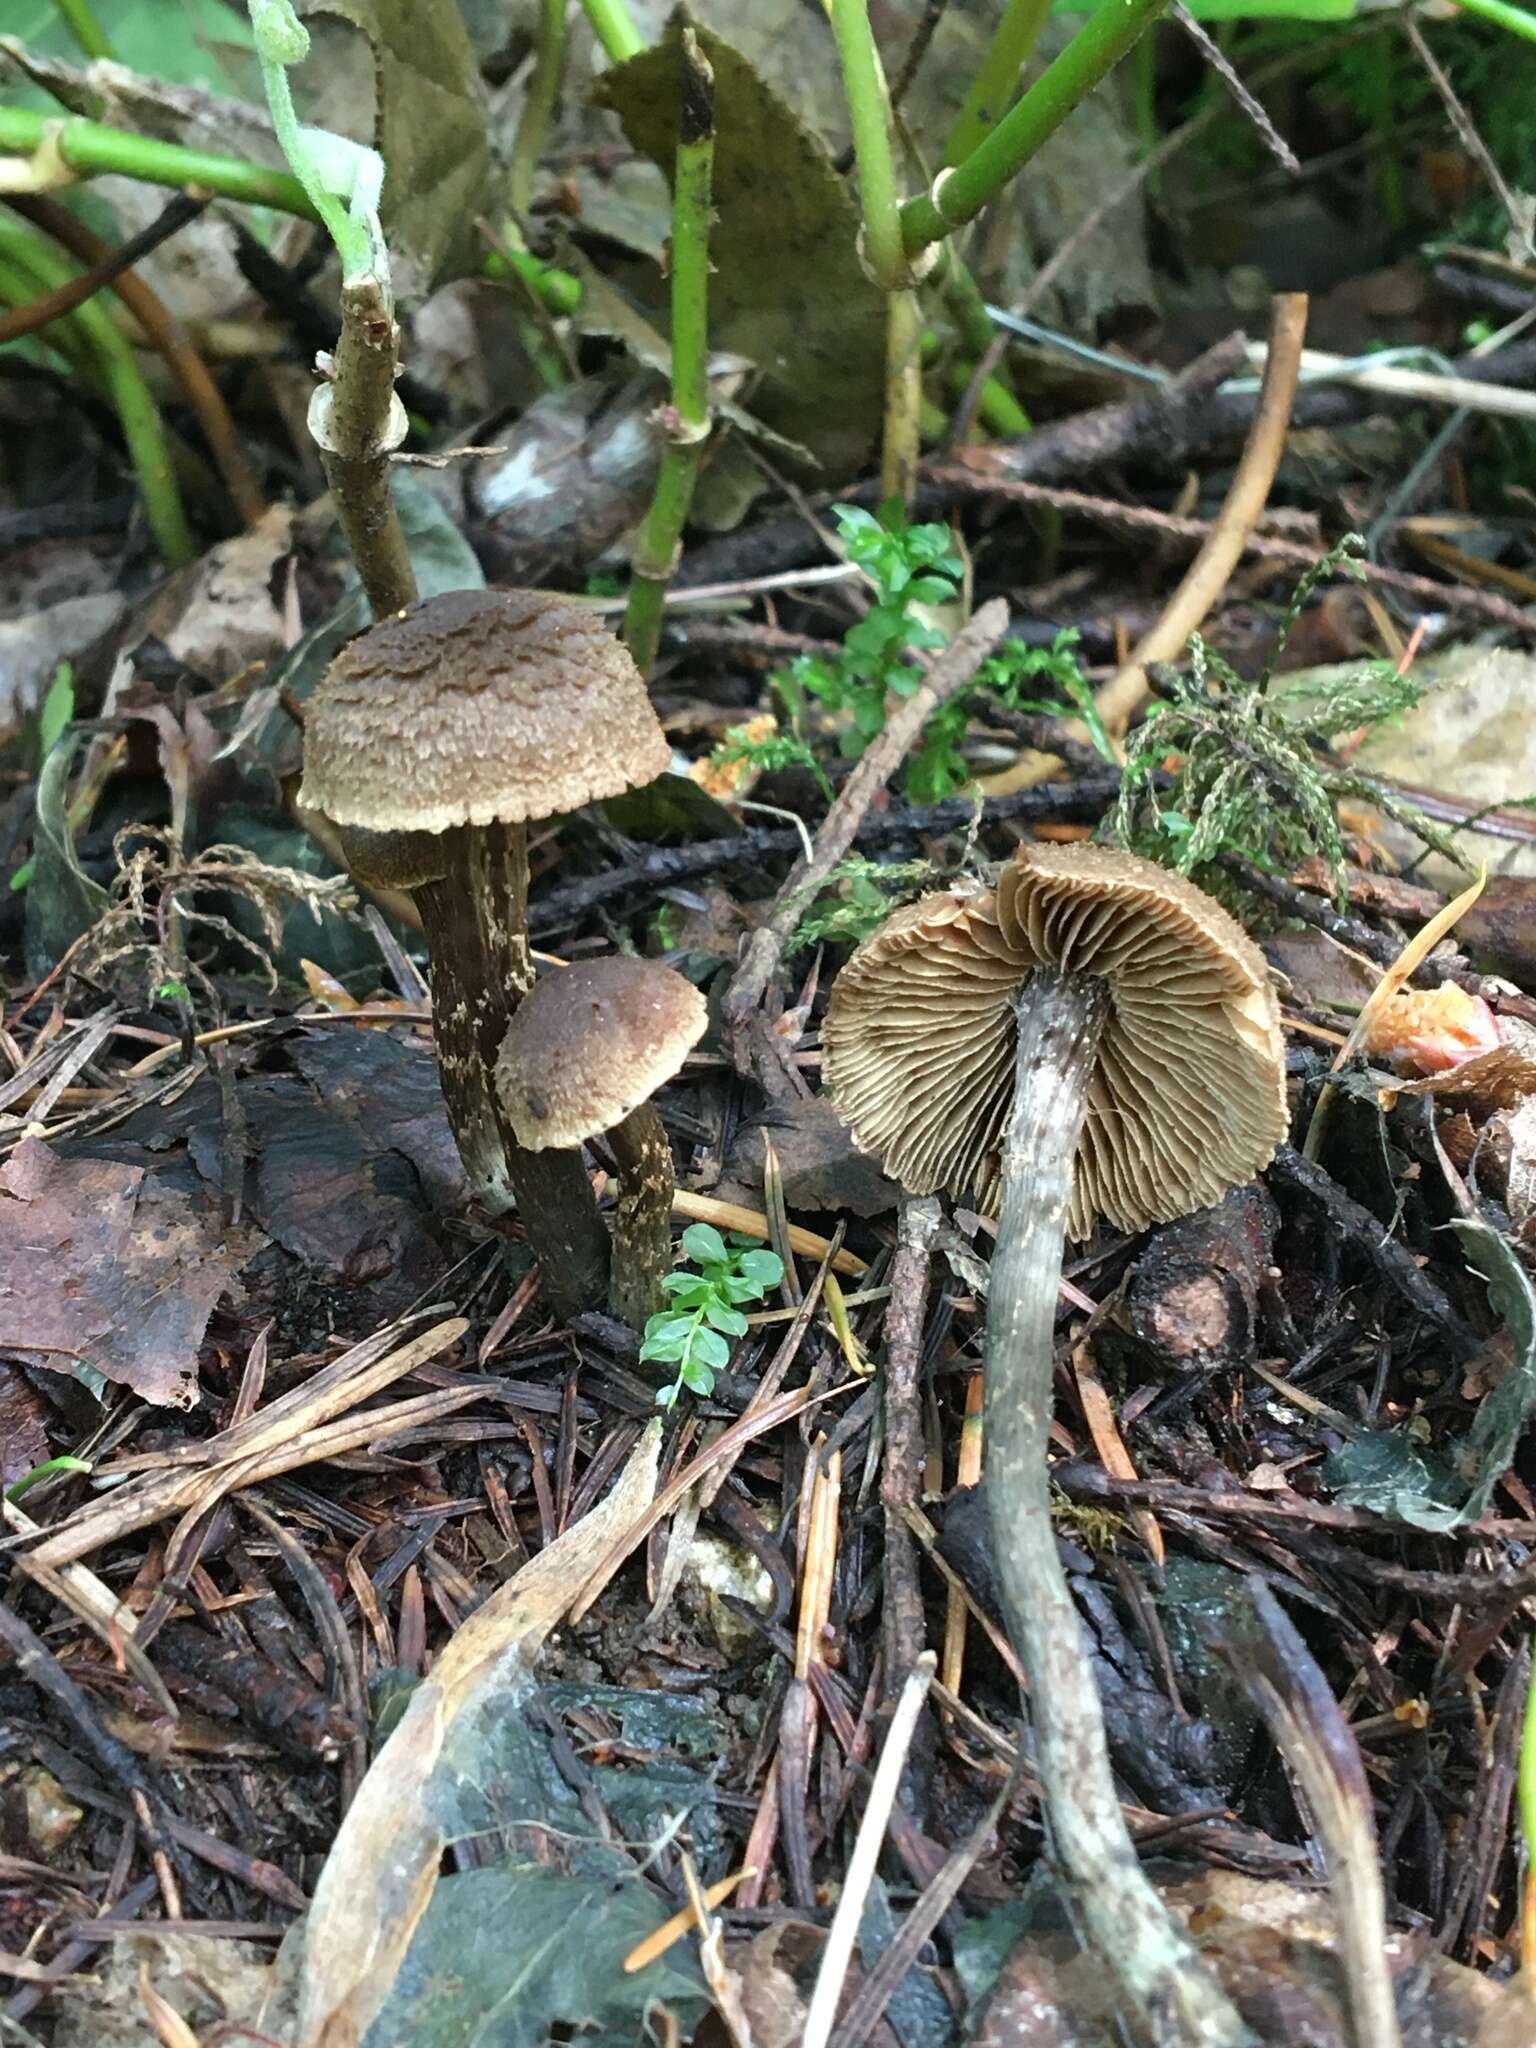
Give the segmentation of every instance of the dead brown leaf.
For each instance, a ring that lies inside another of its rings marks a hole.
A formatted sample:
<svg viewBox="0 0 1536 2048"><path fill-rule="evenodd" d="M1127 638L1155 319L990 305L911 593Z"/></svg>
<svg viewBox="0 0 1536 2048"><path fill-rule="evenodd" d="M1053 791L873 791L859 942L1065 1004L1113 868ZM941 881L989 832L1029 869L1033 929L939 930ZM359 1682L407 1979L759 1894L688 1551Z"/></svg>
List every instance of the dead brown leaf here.
<svg viewBox="0 0 1536 2048"><path fill-rule="evenodd" d="M197 1399L196 1358L210 1315L221 1297L238 1290L237 1274L259 1245L255 1232L224 1228L212 1206L205 1210L180 1190L151 1180L142 1168L101 1160L64 1160L40 1140L24 1139L0 1172L0 1345L65 1371L77 1359L156 1405L193 1406Z"/></svg>

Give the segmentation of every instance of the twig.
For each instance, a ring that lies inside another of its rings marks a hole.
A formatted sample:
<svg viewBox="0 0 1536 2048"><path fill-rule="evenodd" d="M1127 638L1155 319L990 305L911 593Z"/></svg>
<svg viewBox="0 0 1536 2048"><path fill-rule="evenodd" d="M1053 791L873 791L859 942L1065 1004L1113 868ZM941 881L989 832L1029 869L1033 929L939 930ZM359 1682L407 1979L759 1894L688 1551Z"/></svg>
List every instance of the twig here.
<svg viewBox="0 0 1536 2048"><path fill-rule="evenodd" d="M1214 531L1213 523L1078 492L985 475L969 468L949 465L928 468L924 480L936 487L931 505L919 498L920 510L937 513L946 502L938 492L959 490L971 495L993 494L1027 504L1041 505L1133 532L1153 532L1203 543ZM1452 607L1529 635L1536 632L1536 614L1492 593L1363 561L1354 566L1359 577L1438 608ZM1322 550L1266 534L1249 533L1242 552L1304 570L1317 568Z"/></svg>
<svg viewBox="0 0 1536 2048"><path fill-rule="evenodd" d="M591 909L629 891L660 888L742 863L759 870L764 860L794 852L802 844L797 831L770 827L677 847L656 848L533 899L530 911L531 926L540 934L561 930ZM911 842L969 828L974 820L984 825L1015 819L1091 822L1113 801L1119 787L1119 771L1104 770L1075 782L1047 784L979 804L970 798L957 798L922 807L899 807L865 816L854 835L854 844L876 846Z"/></svg>
<svg viewBox="0 0 1536 2048"><path fill-rule="evenodd" d="M802 2036L802 2048L827 2048L852 1956L858 1928L874 1875L905 1764L935 1670L934 1654L925 1651L905 1681L893 1713L825 1945Z"/></svg>
<svg viewBox="0 0 1536 2048"><path fill-rule="evenodd" d="M66 208L50 199L15 197L10 204L92 269L85 274L109 285L161 353L198 420L229 495L243 524L254 525L266 511L266 500L222 393L199 355L159 295L128 266L148 250L140 249L123 264L132 242L115 251ZM146 234L153 235L150 248L201 212L207 201L182 199L172 201ZM182 210L169 229L163 225L179 206ZM97 275L110 264L118 266L110 276Z"/></svg>
<svg viewBox="0 0 1536 2048"><path fill-rule="evenodd" d="M1268 1586L1256 1574L1247 1580L1251 1613L1234 1617L1214 1639L1234 1674L1260 1712L1305 1798L1313 1827L1323 1845L1350 2008L1351 2038L1359 2048L1400 2048L1401 2038L1386 1947L1385 1903L1370 1787L1354 1736L1317 1663Z"/></svg>
<svg viewBox="0 0 1536 2048"><path fill-rule="evenodd" d="M885 1437L881 1484L884 1519L884 1559L883 1644L888 1690L894 1690L898 1673L911 1670L924 1649L924 1615L915 1544L905 1513L918 1503L922 1474L923 1449L919 1382L932 1246L942 1215L935 1197L908 1198L900 1206L896 1252L890 1272L890 1296L885 1320L886 1356L884 1379Z"/></svg>
<svg viewBox="0 0 1536 2048"><path fill-rule="evenodd" d="M49 1649L14 1610L0 1600L0 1637L22 1676L47 1697L81 1736L107 1778L126 1789L150 1854L169 1919L181 1917L180 1896L160 1798L132 1751L102 1729L88 1695L63 1669Z"/></svg>
<svg viewBox="0 0 1536 2048"><path fill-rule="evenodd" d="M1005 600L995 599L983 606L935 661L921 687L892 707L885 727L855 766L816 834L816 859L798 863L778 892L763 924L748 942L725 999L722 1014L731 1051L740 1072L757 1071L770 1090L783 1085L777 1048L762 1062L753 1043L758 1010L787 941L808 901L852 844L868 808L901 763L933 713L964 689L1007 631L1008 609Z"/></svg>
<svg viewBox="0 0 1536 2048"><path fill-rule="evenodd" d="M407 415L394 389L398 358L398 332L381 278L368 270L341 286L342 326L330 379L315 389L307 422L317 444L340 522L376 619L412 605L417 595L417 585L390 488L390 454L404 442L408 428Z"/></svg>
<svg viewBox="0 0 1536 2048"><path fill-rule="evenodd" d="M894 1939L886 1947L845 2010L828 2048L862 2048L916 1961L919 1953L951 1907L975 1865L993 1844L996 1828L1013 1794L1018 1775L1017 1764L1003 1780L996 1795L964 1841L958 1845L912 1907Z"/></svg>
<svg viewBox="0 0 1536 2048"><path fill-rule="evenodd" d="M173 196L153 221L128 240L67 283L26 306L0 316L0 346L20 339L55 319L62 317L162 244L205 210L208 201L184 193ZM15 198L10 202L24 213L28 208Z"/></svg>
<svg viewBox="0 0 1536 2048"><path fill-rule="evenodd" d="M1309 302L1304 294L1283 294L1276 297L1260 400L1241 461L1219 516L1201 550L1158 619L1114 676L1095 693L1100 715L1111 732L1122 733L1147 692L1147 664L1176 660L1221 594L1244 549L1248 535L1264 509L1284 447L1299 370Z"/></svg>
<svg viewBox="0 0 1536 2048"><path fill-rule="evenodd" d="M1195 44L1205 62L1222 80L1231 96L1270 153L1290 175L1299 177L1303 167L1294 152L1275 127L1266 110L1238 75L1222 50L1181 0L1171 0L1170 14Z"/></svg>
<svg viewBox="0 0 1536 2048"><path fill-rule="evenodd" d="M1483 173L1506 216L1512 234L1518 237L1527 260L1536 255L1529 202L1522 203L1509 187L1491 153L1423 35L1413 11L1405 10L1400 18L1405 34L1438 94L1459 140Z"/></svg>
<svg viewBox="0 0 1536 2048"><path fill-rule="evenodd" d="M986 465L1001 463L1012 477L1044 483L1073 477L1108 464L1144 460L1177 463L1207 430L1210 401L1217 390L1241 369L1246 360L1246 339L1239 330L1219 341L1165 383L1125 400L1085 410L1040 429L1015 446L985 451Z"/></svg>

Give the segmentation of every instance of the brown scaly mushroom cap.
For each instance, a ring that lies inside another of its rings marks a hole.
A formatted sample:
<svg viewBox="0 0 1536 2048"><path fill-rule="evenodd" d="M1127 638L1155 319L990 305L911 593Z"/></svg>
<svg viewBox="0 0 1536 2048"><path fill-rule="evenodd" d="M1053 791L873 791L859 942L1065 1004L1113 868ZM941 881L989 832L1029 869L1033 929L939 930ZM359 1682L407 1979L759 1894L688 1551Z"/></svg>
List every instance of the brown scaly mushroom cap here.
<svg viewBox="0 0 1536 2048"><path fill-rule="evenodd" d="M349 643L331 664L307 703L301 803L323 812L337 824L385 832L443 833L453 827L548 818L654 780L667 768L671 753L629 652L590 611L526 590L465 590L442 594L379 622Z"/></svg>
<svg viewBox="0 0 1536 2048"><path fill-rule="evenodd" d="M835 980L824 1036L826 1086L855 1136L910 1191L972 1197L996 1214L1002 1140L1012 1100L1015 1036L1013 1002L1023 978L1040 965L1106 980L1111 1003L1088 1092L1088 1111L1077 1157L1068 1236L1081 1240L1101 1214L1121 1230L1137 1231L1216 1200L1267 1164L1287 1128L1283 1043L1277 1006L1263 956L1234 920L1191 882L1142 859L1106 848L1075 845L1022 847L991 892L932 894L897 912L861 946Z"/></svg>
<svg viewBox="0 0 1536 2048"><path fill-rule="evenodd" d="M704 997L684 977L659 963L626 956L612 956L575 964L542 978L519 1006L503 1042L496 1069L497 1091L520 1144L530 1151L574 1147L618 1125L677 1072L707 1026Z"/></svg>

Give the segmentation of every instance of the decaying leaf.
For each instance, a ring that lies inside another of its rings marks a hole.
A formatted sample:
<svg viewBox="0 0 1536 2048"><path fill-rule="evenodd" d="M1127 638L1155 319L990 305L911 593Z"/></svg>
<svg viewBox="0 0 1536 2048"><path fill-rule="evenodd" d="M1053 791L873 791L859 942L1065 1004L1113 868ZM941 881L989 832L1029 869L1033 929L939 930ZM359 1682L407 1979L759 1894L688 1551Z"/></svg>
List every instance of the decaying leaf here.
<svg viewBox="0 0 1536 2048"><path fill-rule="evenodd" d="M213 548L180 579L178 618L159 636L176 659L217 686L251 667L275 657L284 647L284 622L274 589L277 567L292 547L293 514L288 506L272 506L256 526Z"/></svg>
<svg viewBox="0 0 1536 2048"><path fill-rule="evenodd" d="M1332 1454L1323 1469L1335 1499L1432 1531L1448 1531L1476 1521L1488 1511L1497 1483L1510 1466L1536 1401L1536 1288L1506 1240L1486 1222L1466 1217L1450 1223L1464 1244L1468 1261L1487 1282L1490 1300L1510 1333L1513 1359L1496 1384L1481 1400L1464 1439L1431 1455L1400 1429L1361 1436Z"/></svg>
<svg viewBox="0 0 1536 2048"><path fill-rule="evenodd" d="M437 282L476 267L478 244L474 221L484 210L491 166L484 108L480 105L474 56L455 0L304 0L297 11L310 23L336 17L363 35L373 61L374 123L370 140L388 165L380 206L397 295L405 301L424 297ZM296 90L305 91L303 70L294 73Z"/></svg>
<svg viewBox="0 0 1536 2048"><path fill-rule="evenodd" d="M126 599L111 591L71 597L19 617L0 622L0 744L14 739L26 717L36 708L62 661L75 657L116 623L126 607Z"/></svg>
<svg viewBox="0 0 1536 2048"><path fill-rule="evenodd" d="M544 1640L591 1583L610 1547L644 1509L654 1494L660 1443L659 1423L651 1424L611 1493L488 1599L458 1630L428 1678L420 1684L366 1777L331 1849L317 1885L308 1923L300 1999L299 2042L306 2048L357 2048L383 2008L436 1888L442 1852L465 1829L460 1812L466 1793L478 1793L479 1719L509 1715L531 1687L533 1663Z"/></svg>
<svg viewBox="0 0 1536 2048"><path fill-rule="evenodd" d="M710 297L712 346L743 355L759 367L750 409L775 432L804 444L827 475L838 478L859 473L873 446L880 423L885 303L857 262L858 210L822 143L733 47L702 26L696 34L714 73L716 134ZM597 92L601 103L616 111L632 144L670 172L679 122L678 49L683 17L674 13L664 41L604 75Z"/></svg>
<svg viewBox="0 0 1536 2048"><path fill-rule="evenodd" d="M44 1142L24 1138L0 1172L0 1344L64 1372L77 1360L152 1403L191 1406L197 1401L196 1356L209 1318L220 1297L237 1290L236 1276L259 1242L253 1233L224 1227L213 1204L203 1207L172 1186L149 1179L142 1168L99 1160L64 1160Z"/></svg>
<svg viewBox="0 0 1536 2048"><path fill-rule="evenodd" d="M667 1917L653 1893L639 1882L583 1877L531 1863L508 1861L449 1876L439 1884L400 1971L393 1995L366 2035L366 2048L457 2048L457 2044L494 2038L496 2048L542 2048L565 2029L598 2035L606 2048L640 2048L654 2036L644 2022L653 2000L697 2014L703 2009L702 1987L681 1947L632 1977L623 1971L623 1957ZM494 2012L494 2035L483 2031Z"/></svg>

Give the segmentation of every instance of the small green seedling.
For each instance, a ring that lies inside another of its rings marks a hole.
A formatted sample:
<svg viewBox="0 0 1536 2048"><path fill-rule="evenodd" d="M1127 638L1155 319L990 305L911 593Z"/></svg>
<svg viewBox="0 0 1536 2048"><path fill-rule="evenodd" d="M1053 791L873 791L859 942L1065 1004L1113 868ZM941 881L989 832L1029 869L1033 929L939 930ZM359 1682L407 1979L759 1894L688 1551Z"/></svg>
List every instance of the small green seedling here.
<svg viewBox="0 0 1536 2048"><path fill-rule="evenodd" d="M68 1473L90 1474L93 1468L89 1462L65 1453L36 1466L23 1475L5 1490L4 1499L10 1503L16 1503L35 1486L51 1478Z"/></svg>
<svg viewBox="0 0 1536 2048"><path fill-rule="evenodd" d="M657 1393L657 1406L670 1411L684 1388L705 1397L713 1390L716 1372L729 1364L731 1341L745 1334L749 1324L739 1304L760 1301L783 1279L784 1266L778 1255L734 1234L729 1242L710 1224L691 1224L682 1237L680 1250L696 1271L675 1269L661 1281L670 1305L647 1320L640 1360L676 1365L677 1376Z"/></svg>
<svg viewBox="0 0 1536 2048"><path fill-rule="evenodd" d="M864 509L843 505L833 510L848 559L864 572L874 586L875 600L866 615L848 631L837 657L800 656L774 680L794 719L813 697L834 714L848 714L848 724L838 743L845 758L858 758L883 728L887 695L910 696L922 682L922 671L906 658L911 651L942 648L947 636L915 615L913 606L954 603L963 569L947 526L935 523L908 526L896 512L883 521Z"/></svg>

